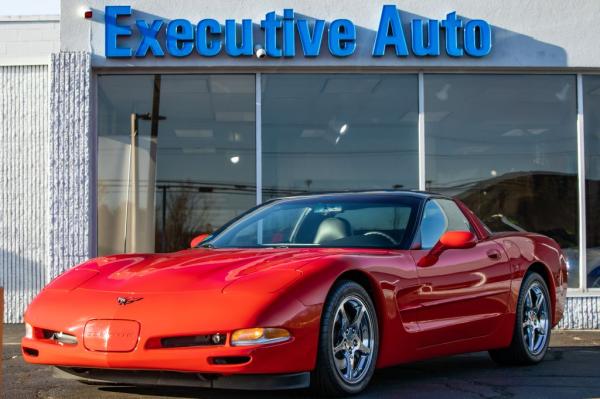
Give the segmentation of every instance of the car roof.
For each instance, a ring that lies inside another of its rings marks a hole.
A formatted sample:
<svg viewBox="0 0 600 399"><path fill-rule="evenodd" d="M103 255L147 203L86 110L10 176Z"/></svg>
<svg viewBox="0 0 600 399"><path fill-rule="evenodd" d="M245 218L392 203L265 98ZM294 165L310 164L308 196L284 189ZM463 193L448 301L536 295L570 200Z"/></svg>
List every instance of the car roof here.
<svg viewBox="0 0 600 399"><path fill-rule="evenodd" d="M375 197L379 198L386 197L393 197L397 196L424 199L435 197L436 198L450 198L439 194L425 191L415 190L365 190L363 191L351 191L329 192L306 194L301 194L283 197L274 198L273 200L286 200L307 198L320 198L332 200L340 200L354 198L364 198Z"/></svg>

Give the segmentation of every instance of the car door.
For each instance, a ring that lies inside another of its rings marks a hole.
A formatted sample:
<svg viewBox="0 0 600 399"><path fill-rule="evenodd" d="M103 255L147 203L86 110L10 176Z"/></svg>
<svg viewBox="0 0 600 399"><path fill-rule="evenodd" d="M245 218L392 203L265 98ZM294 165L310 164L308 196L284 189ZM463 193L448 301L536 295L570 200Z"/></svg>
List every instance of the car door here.
<svg viewBox="0 0 600 399"><path fill-rule="evenodd" d="M497 328L507 310L507 304L511 281L510 263L502 247L490 239L479 239L474 247L466 249L450 249L443 251L434 265L417 267L420 288L417 293L421 304L417 315L420 332L419 347L425 347L465 339L489 335ZM464 214L454 201L441 198L432 198L426 203L411 254L416 262L429 251L446 231L475 231Z"/></svg>

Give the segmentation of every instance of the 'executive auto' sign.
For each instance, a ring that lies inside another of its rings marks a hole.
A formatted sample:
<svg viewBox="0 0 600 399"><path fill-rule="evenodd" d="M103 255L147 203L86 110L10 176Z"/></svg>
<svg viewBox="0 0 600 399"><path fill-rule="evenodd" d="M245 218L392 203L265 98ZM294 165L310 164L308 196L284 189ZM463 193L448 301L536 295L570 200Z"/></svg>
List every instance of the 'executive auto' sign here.
<svg viewBox="0 0 600 399"><path fill-rule="evenodd" d="M195 24L185 19L174 19L167 22L161 19L149 21L139 19L133 24L127 24L122 21L133 13L130 6L105 6L105 56L111 58L146 57L149 53L155 57L162 57L168 54L173 57L186 57L195 52L201 56L210 57L216 56L224 52L231 57L252 56L257 50L269 57L293 57L297 54L296 41L300 43L302 55L306 57L317 57L321 52L325 30L327 30L327 49L334 57L350 57L356 50L357 29L353 22L347 19L336 19L327 24L324 20L310 20L295 16L293 9L285 9L282 16L277 16L275 12L268 12L260 23L264 36L264 43L255 43L252 19L243 19L240 25L234 20L226 20L224 26L215 19L202 19ZM410 36L405 34L399 10L393 5L385 5L382 9L379 25L373 42L372 53L374 57L384 56L390 50L399 58L412 54L419 57L438 56L442 53L440 36L444 36L445 46L443 50L448 56L455 57L469 56L482 57L489 54L492 46L491 27L485 20L475 19L464 22L454 12L448 13L442 21L416 19L410 20ZM129 39L126 45L118 39L139 37L132 45Z"/></svg>

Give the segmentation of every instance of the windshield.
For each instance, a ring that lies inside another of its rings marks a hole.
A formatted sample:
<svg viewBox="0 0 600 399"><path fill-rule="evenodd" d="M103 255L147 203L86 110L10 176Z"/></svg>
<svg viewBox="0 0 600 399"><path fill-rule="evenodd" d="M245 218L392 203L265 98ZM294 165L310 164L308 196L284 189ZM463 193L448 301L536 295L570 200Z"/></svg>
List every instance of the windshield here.
<svg viewBox="0 0 600 399"><path fill-rule="evenodd" d="M279 246L320 247L405 248L410 240L407 236L412 230L419 202L417 198L394 195L393 198L349 198L328 200L322 197L280 200L261 206L227 226L203 244L217 248L254 248Z"/></svg>

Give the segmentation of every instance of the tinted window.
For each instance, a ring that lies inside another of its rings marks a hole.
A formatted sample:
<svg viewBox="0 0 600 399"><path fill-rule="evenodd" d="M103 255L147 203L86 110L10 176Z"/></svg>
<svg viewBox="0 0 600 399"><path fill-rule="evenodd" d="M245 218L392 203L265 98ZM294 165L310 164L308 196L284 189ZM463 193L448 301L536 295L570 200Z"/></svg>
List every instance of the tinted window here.
<svg viewBox="0 0 600 399"><path fill-rule="evenodd" d="M436 199L428 201L425 207L423 217L420 228L421 246L424 249L429 249L435 245L443 234L448 231L472 231L470 224L465 216L455 202L447 199Z"/></svg>
<svg viewBox="0 0 600 399"><path fill-rule="evenodd" d="M441 236L446 230L448 225L448 221L440 205L435 200L431 200L426 203L420 227L421 249L427 249L432 248L439 240Z"/></svg>
<svg viewBox="0 0 600 399"><path fill-rule="evenodd" d="M226 228L210 241L213 246L220 247L304 246L333 247L366 247L385 248L401 246L406 247L411 238L406 235L414 224L414 215L419 201L413 198L385 201L335 199L312 198L277 201L261 207L238 220Z"/></svg>
<svg viewBox="0 0 600 399"><path fill-rule="evenodd" d="M426 189L459 198L494 231L523 230L541 233L553 237L567 252L578 247L577 134L576 75L426 74L424 79L425 117ZM577 286L577 279L569 278L569 287ZM577 268L577 257L573 255L572 267Z"/></svg>
<svg viewBox="0 0 600 399"><path fill-rule="evenodd" d="M437 199L436 202L440 205L444 212L447 218L448 227L446 231L473 231L469 222L465 215L454 201L446 199Z"/></svg>
<svg viewBox="0 0 600 399"><path fill-rule="evenodd" d="M262 131L263 199L278 197L299 193L368 189L418 188L418 128L418 80L416 75L380 74L262 74Z"/></svg>

